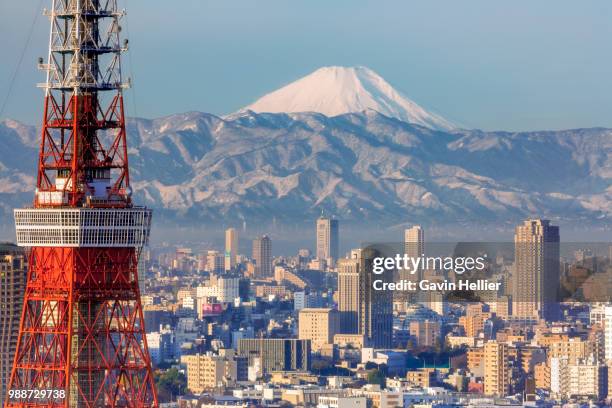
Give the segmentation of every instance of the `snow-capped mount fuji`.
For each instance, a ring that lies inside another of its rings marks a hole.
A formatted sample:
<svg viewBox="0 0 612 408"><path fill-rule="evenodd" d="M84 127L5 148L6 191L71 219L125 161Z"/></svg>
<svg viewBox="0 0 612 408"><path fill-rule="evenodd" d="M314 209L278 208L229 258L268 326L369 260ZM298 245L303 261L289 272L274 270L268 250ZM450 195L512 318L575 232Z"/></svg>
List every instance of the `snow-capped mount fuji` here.
<svg viewBox="0 0 612 408"><path fill-rule="evenodd" d="M251 111L261 113L289 113L312 112L320 113L330 117L369 110L374 110L384 115L410 123L436 130L448 131L457 128L454 124L440 116L426 110L394 88L377 73L366 67L351 67L332 66L320 68L308 75L262 97L238 112Z"/></svg>

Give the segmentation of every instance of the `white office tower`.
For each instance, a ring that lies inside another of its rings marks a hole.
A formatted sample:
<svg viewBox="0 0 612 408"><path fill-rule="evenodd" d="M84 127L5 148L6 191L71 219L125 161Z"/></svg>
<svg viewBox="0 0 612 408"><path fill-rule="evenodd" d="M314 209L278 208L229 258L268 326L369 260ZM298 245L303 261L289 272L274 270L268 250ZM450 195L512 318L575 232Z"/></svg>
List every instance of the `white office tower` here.
<svg viewBox="0 0 612 408"><path fill-rule="evenodd" d="M405 230L404 235L405 249L405 253L412 257L418 257L423 255L425 251L425 236L424 229L419 225L414 225L414 226Z"/></svg>
<svg viewBox="0 0 612 408"><path fill-rule="evenodd" d="M424 230L420 225L416 225L404 231L404 248L405 254L412 258L417 258L423 256L425 252L425 235ZM422 277L422 269L420 268L414 274L419 281Z"/></svg>
<svg viewBox="0 0 612 408"><path fill-rule="evenodd" d="M418 258L423 256L425 252L425 243L424 230L420 225L415 225L410 228L404 230L403 248L398 248L397 251L401 254L402 249L404 254L411 258ZM410 304L417 302L424 303L426 307L430 307L431 298L432 293L424 292L409 293L400 291L393 292L394 309L400 312L406 311ZM423 278L424 272L422 267L418 267L415 271L410 268L398 269L396 279L398 281L410 281L417 285Z"/></svg>
<svg viewBox="0 0 612 408"><path fill-rule="evenodd" d="M338 220L321 216L316 222L316 258L326 260L329 266L334 266L339 254L339 224Z"/></svg>

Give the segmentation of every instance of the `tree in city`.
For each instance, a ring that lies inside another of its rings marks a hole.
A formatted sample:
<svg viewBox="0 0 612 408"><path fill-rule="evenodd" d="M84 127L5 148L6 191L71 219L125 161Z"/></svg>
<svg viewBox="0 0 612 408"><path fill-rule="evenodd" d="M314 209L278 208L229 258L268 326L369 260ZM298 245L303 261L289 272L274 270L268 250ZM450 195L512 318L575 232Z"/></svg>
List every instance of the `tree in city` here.
<svg viewBox="0 0 612 408"><path fill-rule="evenodd" d="M184 395L188 392L187 387L187 377L176 368L172 368L165 371L157 371L155 374L155 380L159 402L171 402L175 401L177 396Z"/></svg>

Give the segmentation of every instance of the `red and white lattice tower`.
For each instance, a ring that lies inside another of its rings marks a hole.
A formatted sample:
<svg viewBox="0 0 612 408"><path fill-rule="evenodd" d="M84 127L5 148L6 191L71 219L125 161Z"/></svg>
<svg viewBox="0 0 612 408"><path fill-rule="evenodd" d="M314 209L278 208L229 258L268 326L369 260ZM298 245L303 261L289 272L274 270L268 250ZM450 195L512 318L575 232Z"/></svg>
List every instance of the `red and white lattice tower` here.
<svg viewBox="0 0 612 408"><path fill-rule="evenodd" d="M117 8L117 0L53 0L51 9L47 11L51 24L48 62L40 61L40 68L46 71L44 111L34 207L14 210L18 245L29 248L29 271L17 348L5 407L158 407L145 333L137 271L139 255L149 236L151 213L150 209L132 205L122 90L126 87L121 75L121 53L127 49L127 41L120 41L121 21L125 12Z"/></svg>

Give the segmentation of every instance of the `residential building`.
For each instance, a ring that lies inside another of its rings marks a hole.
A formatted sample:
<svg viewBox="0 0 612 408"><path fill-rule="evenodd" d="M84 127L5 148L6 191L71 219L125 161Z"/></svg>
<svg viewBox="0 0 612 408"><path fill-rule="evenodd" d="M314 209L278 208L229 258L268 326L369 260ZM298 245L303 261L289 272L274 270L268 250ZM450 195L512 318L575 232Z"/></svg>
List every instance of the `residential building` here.
<svg viewBox="0 0 612 408"><path fill-rule="evenodd" d="M339 314L336 310L329 308L308 308L302 309L299 313L299 339L307 339L311 340L312 351L319 352L329 349L333 345L334 337L339 332L340 326Z"/></svg>
<svg viewBox="0 0 612 408"><path fill-rule="evenodd" d="M560 281L559 270L559 248L560 242L559 227L551 225L548 220L536 219L528 219L523 224L516 227L514 239L515 245L515 257L513 283L513 304L512 311L514 320L535 321L541 319L550 321L559 319L558 293Z"/></svg>

